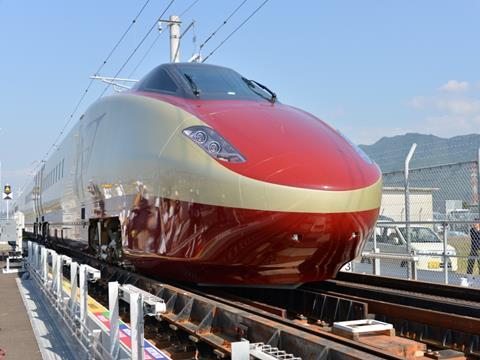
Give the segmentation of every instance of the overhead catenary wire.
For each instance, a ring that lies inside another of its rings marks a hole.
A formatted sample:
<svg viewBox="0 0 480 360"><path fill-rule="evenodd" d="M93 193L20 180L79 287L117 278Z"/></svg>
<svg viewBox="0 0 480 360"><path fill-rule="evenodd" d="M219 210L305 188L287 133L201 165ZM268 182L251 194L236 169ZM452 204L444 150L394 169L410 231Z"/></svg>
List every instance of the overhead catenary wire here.
<svg viewBox="0 0 480 360"><path fill-rule="evenodd" d="M184 11L180 13L180 17L181 17L187 13L191 8L197 4L200 0L194 0L191 5L187 7Z"/></svg>
<svg viewBox="0 0 480 360"><path fill-rule="evenodd" d="M203 63L210 57L227 41L242 27L263 7L269 0L265 0L239 25L222 41L220 43L215 49L210 52L208 56L204 58L201 62Z"/></svg>
<svg viewBox="0 0 480 360"><path fill-rule="evenodd" d="M150 2L152 0L146 0L145 2L136 15L132 20L126 30L122 34L118 40L114 45L111 50L95 72L94 75L98 75L98 74L108 62L114 53L121 43L125 38ZM68 119L62 128L59 134L50 148L49 148L44 157L46 159L50 153L62 136L75 115L86 96L92 85L95 79L91 79L86 88L83 92L80 98L77 102L73 110L70 114Z"/></svg>
<svg viewBox="0 0 480 360"><path fill-rule="evenodd" d="M137 64L128 75L128 78L132 78L132 77L144 61L150 53L153 48L159 39L161 35L164 32L159 32L147 50Z"/></svg>
<svg viewBox="0 0 480 360"><path fill-rule="evenodd" d="M167 6L163 11L156 21L153 24L138 44L133 50L113 77L113 78L117 78L118 76L125 67L130 61L135 54L145 41L153 30L154 30L158 23L174 2L176 0L171 0ZM107 85L102 92L98 98L101 98L105 93L110 86L111 85Z"/></svg>
<svg viewBox="0 0 480 360"><path fill-rule="evenodd" d="M225 26L228 22L248 0L243 0L229 15L205 40L201 43L199 47L199 51L201 51L204 46L212 39L223 26Z"/></svg>

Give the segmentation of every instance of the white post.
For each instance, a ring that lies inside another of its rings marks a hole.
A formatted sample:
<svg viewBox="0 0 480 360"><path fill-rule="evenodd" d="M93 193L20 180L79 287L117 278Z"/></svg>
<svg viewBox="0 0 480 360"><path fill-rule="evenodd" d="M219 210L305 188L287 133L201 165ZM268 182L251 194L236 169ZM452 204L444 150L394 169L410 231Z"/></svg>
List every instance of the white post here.
<svg viewBox="0 0 480 360"><path fill-rule="evenodd" d="M29 263L31 264L33 263L32 259L33 259L32 249L32 245L31 241L28 241L27 244L28 257L27 258Z"/></svg>
<svg viewBox="0 0 480 360"><path fill-rule="evenodd" d="M135 292L130 295L130 309L131 331L131 339L132 343L131 348L131 360L144 360L144 329L143 296L139 293Z"/></svg>
<svg viewBox="0 0 480 360"><path fill-rule="evenodd" d="M88 294L87 271L87 265L81 263L80 268L79 280L80 294L80 322L84 325L85 325L87 317L87 300Z"/></svg>
<svg viewBox="0 0 480 360"><path fill-rule="evenodd" d="M24 215L22 212L18 211L15 215L16 225L16 239L17 245L21 253L23 254L23 230L25 226L25 222Z"/></svg>
<svg viewBox="0 0 480 360"><path fill-rule="evenodd" d="M444 275L444 283L448 285L449 280L448 267L448 258L447 254L448 244L448 225L446 224L444 225L443 234L443 255Z"/></svg>
<svg viewBox="0 0 480 360"><path fill-rule="evenodd" d="M120 347L119 338L119 286L118 282L109 282L108 287L109 304L109 308L110 320L109 318L110 326L110 332L109 336L110 340L110 353L113 359L117 359L119 354Z"/></svg>
<svg viewBox="0 0 480 360"><path fill-rule="evenodd" d="M48 254L47 250L43 245L41 248L41 257L42 275L43 281L45 286L46 286L48 279Z"/></svg>
<svg viewBox="0 0 480 360"><path fill-rule="evenodd" d="M55 290L57 285L57 279L58 281L57 274L57 268L58 264L57 259L59 255L54 251L53 250L49 250L50 255L51 253L52 263L52 281L51 288L53 293L55 294Z"/></svg>
<svg viewBox="0 0 480 360"><path fill-rule="evenodd" d="M77 291L78 271L78 265L76 262L72 262L70 266L70 281L71 287L70 302L71 300L70 307L70 311L73 317L74 316L76 315Z"/></svg>
<svg viewBox="0 0 480 360"><path fill-rule="evenodd" d="M231 345L231 360L247 360L251 359L250 352L250 345L249 341L238 341L236 342L232 342ZM269 357L267 354L265 358Z"/></svg>
<svg viewBox="0 0 480 360"><path fill-rule="evenodd" d="M64 303L63 302L63 255L58 254L57 256L57 260L56 271L57 271L56 276L56 286L57 302L60 304Z"/></svg>
<svg viewBox="0 0 480 360"><path fill-rule="evenodd" d="M180 17L175 15L171 15L169 19L170 35L170 61L175 63L180 61L180 48L179 50L180 44Z"/></svg>
<svg viewBox="0 0 480 360"><path fill-rule="evenodd" d="M38 273L39 269L39 258L38 249L38 245L37 243L33 243L32 245L33 251L33 264L36 272Z"/></svg>
<svg viewBox="0 0 480 360"><path fill-rule="evenodd" d="M409 166L417 145L416 143L413 143L411 147L405 160L405 166L404 170L405 178L405 213L406 229L406 233L407 251L408 255L411 255L410 225L409 223L410 219L410 202L409 179ZM407 268L407 278L410 279L412 278L412 262L409 260Z"/></svg>

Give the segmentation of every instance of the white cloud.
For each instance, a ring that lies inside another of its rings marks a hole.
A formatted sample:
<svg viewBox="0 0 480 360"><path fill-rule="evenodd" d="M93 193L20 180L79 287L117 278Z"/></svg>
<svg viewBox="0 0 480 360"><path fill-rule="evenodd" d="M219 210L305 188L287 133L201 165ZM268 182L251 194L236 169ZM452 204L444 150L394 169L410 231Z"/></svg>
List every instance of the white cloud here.
<svg viewBox="0 0 480 360"><path fill-rule="evenodd" d="M439 110L443 110L453 114L471 115L480 114L480 100L465 98L443 98L435 101L435 107Z"/></svg>
<svg viewBox="0 0 480 360"><path fill-rule="evenodd" d="M441 93L437 92L430 96L418 96L414 97L408 102L408 106L416 110L420 110L426 116L416 124L416 130L425 133L432 133L436 135L448 137L468 133L479 133L480 127L480 93L474 87L468 93L464 92L469 89L469 84L466 80L462 82L451 80L440 88Z"/></svg>
<svg viewBox="0 0 480 360"><path fill-rule="evenodd" d="M440 87L439 90L447 92L452 92L465 91L469 89L469 83L466 81L449 80L448 82Z"/></svg>
<svg viewBox="0 0 480 360"><path fill-rule="evenodd" d="M409 106L416 109L422 109L428 106L429 102L430 102L428 98L424 96L417 96L413 98L408 102L408 104Z"/></svg>

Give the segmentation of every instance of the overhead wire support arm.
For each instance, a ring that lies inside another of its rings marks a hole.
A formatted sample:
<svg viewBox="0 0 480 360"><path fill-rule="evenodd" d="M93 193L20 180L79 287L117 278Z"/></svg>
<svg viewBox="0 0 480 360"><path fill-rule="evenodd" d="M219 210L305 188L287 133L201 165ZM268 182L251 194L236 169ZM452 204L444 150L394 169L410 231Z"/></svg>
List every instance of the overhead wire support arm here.
<svg viewBox="0 0 480 360"><path fill-rule="evenodd" d="M98 80L102 81L102 82L113 86L115 91L120 92L121 90L117 88L126 89L128 90L132 88L131 87L121 84L120 84L115 81L131 82L135 83L139 81L139 80L134 79L122 78L106 77L93 75L94 76L90 76L90 79L94 80Z"/></svg>
<svg viewBox="0 0 480 360"><path fill-rule="evenodd" d="M89 77L91 78L90 79L99 80L116 81L133 82L135 83L140 81L138 79L122 78L108 77L93 75Z"/></svg>
<svg viewBox="0 0 480 360"><path fill-rule="evenodd" d="M168 10L174 2L176 0L171 0L162 13L159 17L149 29L147 32L138 44L130 54L117 72L114 77L116 78L130 61L134 55L145 41L157 25L160 20ZM106 86L108 87L105 87L101 94L100 94L98 98L101 98L105 93L110 85Z"/></svg>

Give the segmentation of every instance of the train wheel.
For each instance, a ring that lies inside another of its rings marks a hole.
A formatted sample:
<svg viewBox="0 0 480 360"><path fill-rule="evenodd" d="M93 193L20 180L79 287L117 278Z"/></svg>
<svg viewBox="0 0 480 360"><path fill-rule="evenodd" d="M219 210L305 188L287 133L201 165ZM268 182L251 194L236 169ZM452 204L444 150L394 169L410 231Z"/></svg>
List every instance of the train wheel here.
<svg viewBox="0 0 480 360"><path fill-rule="evenodd" d="M88 242L90 251L94 254L98 254L99 250L99 248L98 244L99 244L97 228L97 222L94 222L90 221L88 229Z"/></svg>
<svg viewBox="0 0 480 360"><path fill-rule="evenodd" d="M122 259L120 223L118 218L106 218L108 219L96 220L91 220L89 227L89 246L92 252L100 259L108 263L114 264L119 263Z"/></svg>
<svg viewBox="0 0 480 360"><path fill-rule="evenodd" d="M107 246L106 251L107 257L107 261L111 263L119 263L122 259L122 249L121 236L120 223L117 217L111 219L107 219L105 225L107 236Z"/></svg>

